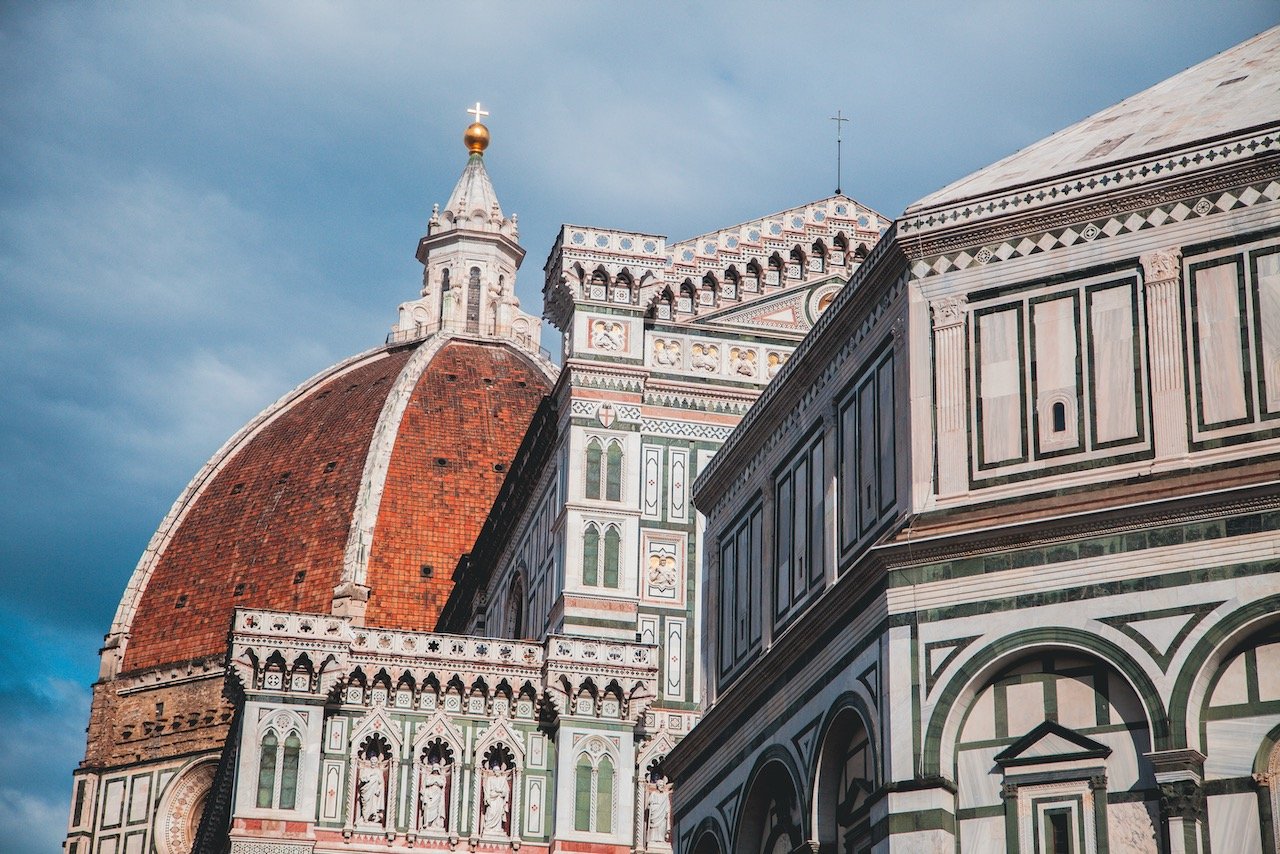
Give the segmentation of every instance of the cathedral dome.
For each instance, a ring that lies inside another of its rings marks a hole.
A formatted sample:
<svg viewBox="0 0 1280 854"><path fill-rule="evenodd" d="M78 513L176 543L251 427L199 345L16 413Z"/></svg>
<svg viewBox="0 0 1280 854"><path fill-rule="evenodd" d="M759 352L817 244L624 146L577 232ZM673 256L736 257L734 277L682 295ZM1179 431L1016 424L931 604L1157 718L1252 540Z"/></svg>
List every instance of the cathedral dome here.
<svg viewBox="0 0 1280 854"><path fill-rule="evenodd" d="M382 347L347 360L315 376L271 406L226 443L200 471L169 512L136 569L113 625L118 668L134 671L223 653L232 609L254 607L313 612L363 612L368 625L430 631L447 597L455 563L471 546L538 403L550 388L551 366L510 344L440 334L411 345Z"/></svg>

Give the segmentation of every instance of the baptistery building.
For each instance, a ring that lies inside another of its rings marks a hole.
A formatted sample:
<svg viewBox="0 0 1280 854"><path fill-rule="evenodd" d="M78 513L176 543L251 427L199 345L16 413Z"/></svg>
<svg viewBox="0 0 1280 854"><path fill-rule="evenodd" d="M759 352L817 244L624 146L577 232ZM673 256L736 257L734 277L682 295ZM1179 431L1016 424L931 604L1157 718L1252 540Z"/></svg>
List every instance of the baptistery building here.
<svg viewBox="0 0 1280 854"><path fill-rule="evenodd" d="M698 727L667 754L681 854L782 854L786 852L1020 852L1026 854L1126 852L1275 852L1280 845L1280 272L1280 29L1271 30L913 203L886 233L694 485L694 503L705 516L704 707Z"/></svg>

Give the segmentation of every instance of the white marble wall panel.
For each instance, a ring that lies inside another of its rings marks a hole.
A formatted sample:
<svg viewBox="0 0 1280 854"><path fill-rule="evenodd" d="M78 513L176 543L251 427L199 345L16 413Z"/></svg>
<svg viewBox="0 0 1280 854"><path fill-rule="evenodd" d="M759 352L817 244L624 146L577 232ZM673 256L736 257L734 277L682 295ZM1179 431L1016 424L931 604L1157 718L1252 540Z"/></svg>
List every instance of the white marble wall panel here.
<svg viewBox="0 0 1280 854"><path fill-rule="evenodd" d="M960 750L957 760L958 806L962 809L1001 804L1001 786L1003 775L995 765L994 756L1003 750L1003 745Z"/></svg>
<svg viewBox="0 0 1280 854"><path fill-rule="evenodd" d="M1248 693L1246 667L1246 661L1244 655L1238 655L1227 665L1214 689L1210 706L1220 706L1248 703Z"/></svg>
<svg viewBox="0 0 1280 854"><path fill-rule="evenodd" d="M1098 733L1091 733L1089 737L1111 748L1112 752L1107 761L1107 772L1108 790L1113 791L1126 791L1138 784L1143 788L1153 787L1155 783L1154 776L1149 773L1143 774L1140 770L1139 754L1150 751L1150 738L1147 730L1143 729L1135 732L1125 731Z"/></svg>
<svg viewBox="0 0 1280 854"><path fill-rule="evenodd" d="M668 484L668 517L670 521L686 521L688 517L690 476L689 467L689 453L687 449L673 447L669 451Z"/></svg>
<svg viewBox="0 0 1280 854"><path fill-rule="evenodd" d="M1280 251L1254 256L1255 285L1257 289L1257 324L1259 331L1261 355L1261 368L1265 389L1263 408L1266 413L1280 412Z"/></svg>
<svg viewBox="0 0 1280 854"><path fill-rule="evenodd" d="M130 823L145 820L150 803L151 777L148 773L143 775L137 775L132 778L128 812L128 820Z"/></svg>
<svg viewBox="0 0 1280 854"><path fill-rule="evenodd" d="M1259 698L1262 702L1280 700L1280 644L1267 644L1256 647L1255 652L1257 664Z"/></svg>
<svg viewBox="0 0 1280 854"><path fill-rule="evenodd" d="M1020 737L1045 720L1045 689L1043 683L1036 681L1008 685L1006 689L1008 729L1009 736Z"/></svg>
<svg viewBox="0 0 1280 854"><path fill-rule="evenodd" d="M1089 675L1060 676L1056 683L1058 722L1064 726L1073 729L1097 726L1097 713L1096 692L1093 677Z"/></svg>
<svg viewBox="0 0 1280 854"><path fill-rule="evenodd" d="M1138 435L1135 364L1135 335L1132 287L1127 284L1095 291L1090 294L1090 324L1092 371L1095 385L1094 400L1094 442L1101 444L1133 438Z"/></svg>
<svg viewBox="0 0 1280 854"><path fill-rule="evenodd" d="M101 827L111 827L121 825L123 818L123 814L126 782L124 778L109 780L104 789Z"/></svg>
<svg viewBox="0 0 1280 854"><path fill-rule="evenodd" d="M1110 854L1157 854L1159 847L1156 832L1159 820L1156 806L1142 802L1110 803L1107 808L1108 828L1108 847Z"/></svg>
<svg viewBox="0 0 1280 854"><path fill-rule="evenodd" d="M654 519L659 518L661 514L660 494L661 488L662 456L662 448L655 446L645 445L642 450L641 477L642 482L641 493L641 510L644 517Z"/></svg>
<svg viewBox="0 0 1280 854"><path fill-rule="evenodd" d="M1076 303L1073 293L1061 297L1033 304L1032 315L1034 338L1033 359L1035 367L1035 405L1038 419L1039 446L1046 451L1078 446L1077 423L1079 396L1077 365L1079 356ZM1053 408L1059 402L1065 409L1064 430L1055 430Z"/></svg>
<svg viewBox="0 0 1280 854"><path fill-rule="evenodd" d="M1019 458L1022 454L1021 416L1022 412L1022 374L1019 338L1020 311L1011 309L984 314L978 320L979 348L979 393L982 405L981 422L982 460L987 464Z"/></svg>
<svg viewBox="0 0 1280 854"><path fill-rule="evenodd" d="M1213 796L1208 799L1207 806L1210 841L1210 850L1217 852L1230 852L1234 854L1262 854L1261 833L1257 797L1253 792Z"/></svg>
<svg viewBox="0 0 1280 854"><path fill-rule="evenodd" d="M961 851L994 852L1004 850L1006 847L1005 819L1001 817L987 817L989 818L970 819L960 822Z"/></svg>
<svg viewBox="0 0 1280 854"><path fill-rule="evenodd" d="M124 854L144 854L145 833L140 832L128 834L125 839L124 850Z"/></svg>
<svg viewBox="0 0 1280 854"><path fill-rule="evenodd" d="M1271 730L1280 724L1280 713L1205 722L1205 760L1204 773L1206 779L1238 777L1253 774L1255 757L1263 740Z"/></svg>
<svg viewBox="0 0 1280 854"><path fill-rule="evenodd" d="M119 845L120 841L119 837L114 836L102 839L97 850L97 854L116 854L120 850Z"/></svg>
<svg viewBox="0 0 1280 854"><path fill-rule="evenodd" d="M1192 274L1196 317L1196 353L1200 368L1199 399L1202 420L1208 426L1247 417L1240 319L1241 309L1237 289L1238 263L1225 263L1197 270Z"/></svg>

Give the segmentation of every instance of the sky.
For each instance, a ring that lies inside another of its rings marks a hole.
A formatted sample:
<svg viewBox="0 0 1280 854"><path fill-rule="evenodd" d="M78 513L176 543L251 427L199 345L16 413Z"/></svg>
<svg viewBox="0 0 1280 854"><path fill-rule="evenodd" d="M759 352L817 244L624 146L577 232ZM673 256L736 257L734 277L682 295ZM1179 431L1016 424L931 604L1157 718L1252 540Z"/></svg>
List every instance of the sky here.
<svg viewBox="0 0 1280 854"><path fill-rule="evenodd" d="M561 223L592 224L685 238L827 196L835 187L835 112L845 115L843 190L889 218L917 198L1280 22L1280 4L1269 2L1166 2L660 3L16 3L0 0L0 539L0 717L0 851L55 851L63 837L73 768L81 757L98 647L137 558L169 506L205 460L243 423L301 380L384 339L400 302L416 297L422 270L413 256L434 202L444 203L463 166L466 107L481 100L493 138L485 161L506 214L518 213L527 259L516 288L525 310L540 311L541 268Z"/></svg>

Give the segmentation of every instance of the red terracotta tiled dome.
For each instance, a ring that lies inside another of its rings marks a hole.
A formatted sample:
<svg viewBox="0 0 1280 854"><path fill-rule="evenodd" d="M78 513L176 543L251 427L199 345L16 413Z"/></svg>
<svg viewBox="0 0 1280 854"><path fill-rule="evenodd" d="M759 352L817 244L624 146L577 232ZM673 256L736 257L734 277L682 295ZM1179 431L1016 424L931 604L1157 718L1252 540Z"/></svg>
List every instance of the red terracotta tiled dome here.
<svg viewBox="0 0 1280 854"><path fill-rule="evenodd" d="M351 359L314 377L260 415L216 453L179 498L143 556L121 604L112 633L124 642L123 671L139 670L223 653L232 610L239 606L328 613L333 606L336 587L351 580L368 587L367 624L406 629L432 629L451 586L451 574L461 554L471 546L539 402L550 388L549 368L510 344L435 337L409 346L381 348Z"/></svg>

